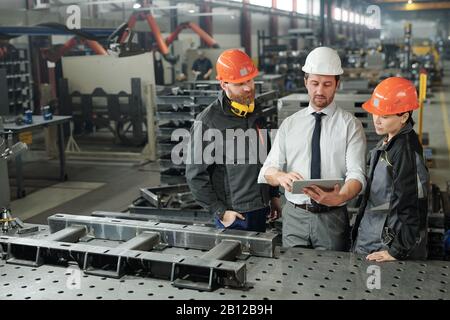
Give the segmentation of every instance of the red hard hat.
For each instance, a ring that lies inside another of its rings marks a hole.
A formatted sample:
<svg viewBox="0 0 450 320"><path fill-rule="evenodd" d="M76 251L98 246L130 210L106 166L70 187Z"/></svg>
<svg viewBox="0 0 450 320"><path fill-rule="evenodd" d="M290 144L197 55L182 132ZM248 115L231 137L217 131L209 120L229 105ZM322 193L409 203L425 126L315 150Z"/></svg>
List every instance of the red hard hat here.
<svg viewBox="0 0 450 320"><path fill-rule="evenodd" d="M391 77L384 80L375 88L371 98L362 105L363 109L372 114L379 115L389 115L407 112L419 108L416 88L412 82L404 78L398 77Z"/></svg>
<svg viewBox="0 0 450 320"><path fill-rule="evenodd" d="M227 82L236 83L241 83L252 79L258 75L258 71L250 57L245 53L237 49L230 49L223 52L219 57L216 64L217 77L215 79L220 80Z"/></svg>

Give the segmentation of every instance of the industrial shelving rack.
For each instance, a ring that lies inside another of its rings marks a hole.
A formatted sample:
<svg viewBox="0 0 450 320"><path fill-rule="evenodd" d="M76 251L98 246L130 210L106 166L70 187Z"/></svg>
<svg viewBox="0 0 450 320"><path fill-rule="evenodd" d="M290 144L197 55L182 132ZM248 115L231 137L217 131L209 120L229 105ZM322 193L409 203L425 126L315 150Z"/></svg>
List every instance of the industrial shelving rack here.
<svg viewBox="0 0 450 320"><path fill-rule="evenodd" d="M218 92L216 94L201 96L177 95L157 96L157 121L158 125L157 134L157 150L161 172L161 183L170 185L177 184L181 184L186 182L185 175L185 163L175 164L172 162L171 153L173 149L180 141L172 141L172 134L175 129L183 129L189 131L196 116L217 98Z"/></svg>
<svg viewBox="0 0 450 320"><path fill-rule="evenodd" d="M304 87L303 82L304 75L301 69L305 62L309 49L315 47L316 37L312 29L292 29L285 35L276 36L277 40L289 41L303 39L304 44L304 48L301 50L294 49L290 44L273 44L274 37L266 35L264 31L258 31L258 59L259 69L263 71L267 74L280 74L285 76L285 90L288 92L299 92Z"/></svg>
<svg viewBox="0 0 450 320"><path fill-rule="evenodd" d="M8 100L9 108L7 111L8 115L17 115L22 114L24 110L32 109L32 98L31 73L30 63L28 51L27 49L15 48L9 51L7 55L0 59L0 69L6 69L6 79L8 91Z"/></svg>
<svg viewBox="0 0 450 320"><path fill-rule="evenodd" d="M190 95L157 95L157 110L156 114L157 120L157 150L161 174L161 183L170 185L186 183L184 162L178 165L172 161L172 152L175 146L181 142L187 142L186 136L174 136L171 134L177 129L183 129L187 135L197 115L212 103L219 95L220 91L206 91L202 94L194 91L184 91ZM277 91L268 91L263 94L257 95L255 101L262 108L261 117L265 118L268 123L272 124L276 124L276 107L275 102L278 96ZM177 148L174 152L178 152L182 148ZM187 155L182 154L183 158ZM178 137L178 140L174 139Z"/></svg>

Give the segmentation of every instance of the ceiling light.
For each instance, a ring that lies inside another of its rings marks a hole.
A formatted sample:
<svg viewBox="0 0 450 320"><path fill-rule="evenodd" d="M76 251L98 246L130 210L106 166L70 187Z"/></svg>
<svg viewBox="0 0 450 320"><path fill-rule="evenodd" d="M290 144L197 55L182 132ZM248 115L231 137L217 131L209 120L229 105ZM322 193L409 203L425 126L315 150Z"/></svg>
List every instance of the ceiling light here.
<svg viewBox="0 0 450 320"><path fill-rule="evenodd" d="M134 4L133 5L133 9L137 9L141 8L141 4L140 3L136 3Z"/></svg>

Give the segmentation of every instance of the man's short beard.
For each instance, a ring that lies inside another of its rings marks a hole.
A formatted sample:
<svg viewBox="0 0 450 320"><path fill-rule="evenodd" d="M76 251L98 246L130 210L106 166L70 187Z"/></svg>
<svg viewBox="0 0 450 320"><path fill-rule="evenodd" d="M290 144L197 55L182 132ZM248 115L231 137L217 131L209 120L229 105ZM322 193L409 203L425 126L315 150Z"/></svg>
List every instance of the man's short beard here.
<svg viewBox="0 0 450 320"><path fill-rule="evenodd" d="M314 96L312 100L315 106L321 109L328 107L333 101L335 96L334 94L333 96L329 98L331 99L327 99L325 96L325 100L321 100L320 104L317 104L314 99Z"/></svg>
<svg viewBox="0 0 450 320"><path fill-rule="evenodd" d="M314 100L313 101L315 106L319 108L324 108L328 106L331 102L332 101L325 100L321 100L319 103Z"/></svg>
<svg viewBox="0 0 450 320"><path fill-rule="evenodd" d="M251 92L245 95L234 95L233 93L229 92L228 95L229 99L238 103L245 105L249 105L254 102L255 97L255 93L253 89Z"/></svg>

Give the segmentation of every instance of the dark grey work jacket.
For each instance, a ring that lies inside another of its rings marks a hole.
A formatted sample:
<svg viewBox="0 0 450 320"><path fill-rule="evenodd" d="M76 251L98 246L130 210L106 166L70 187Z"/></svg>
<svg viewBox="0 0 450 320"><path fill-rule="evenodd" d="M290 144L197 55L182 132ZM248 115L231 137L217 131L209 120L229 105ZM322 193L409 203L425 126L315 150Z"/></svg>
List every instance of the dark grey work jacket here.
<svg viewBox="0 0 450 320"><path fill-rule="evenodd" d="M381 141L371 152L368 182L355 224L352 231L353 251L366 254L381 250L388 250L389 254L397 259L425 259L427 255L426 247L427 239L427 203L429 180L428 172L422 156L423 151L416 134L411 124L407 124L402 130L385 145Z"/></svg>
<svg viewBox="0 0 450 320"><path fill-rule="evenodd" d="M186 167L186 174L187 182L196 201L202 206L214 214L220 214L227 210L234 210L238 212L245 212L260 209L267 206L271 196L277 193L278 188L273 188L268 185L257 184L257 177L265 159L257 156L259 152L267 156L270 147L268 135L258 134L258 129L265 128L266 124L263 118L259 115L260 110L256 104L254 113L250 113L244 118L237 117L230 111L229 100L222 91L215 103L214 102L198 115L191 129L191 138L188 144L188 157ZM223 136L223 141L218 140L204 141L203 134L207 131L219 133ZM240 138L245 139L245 150L237 150L237 142ZM237 136L227 136L226 129L242 129L242 131L234 131ZM257 162L249 163L251 159L256 157ZM243 135L249 129L252 134ZM216 152L207 152L215 147ZM194 160L201 160L201 163L194 163Z"/></svg>

